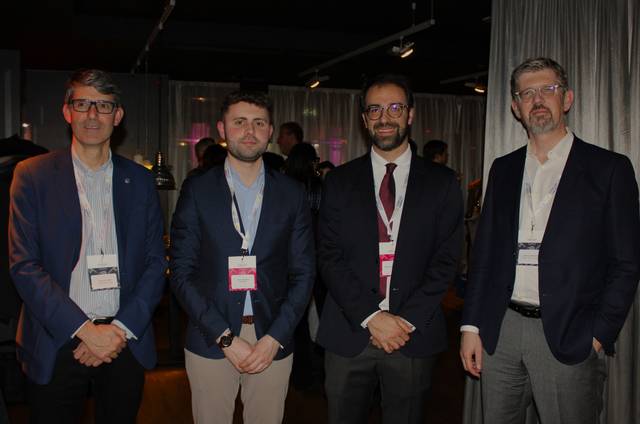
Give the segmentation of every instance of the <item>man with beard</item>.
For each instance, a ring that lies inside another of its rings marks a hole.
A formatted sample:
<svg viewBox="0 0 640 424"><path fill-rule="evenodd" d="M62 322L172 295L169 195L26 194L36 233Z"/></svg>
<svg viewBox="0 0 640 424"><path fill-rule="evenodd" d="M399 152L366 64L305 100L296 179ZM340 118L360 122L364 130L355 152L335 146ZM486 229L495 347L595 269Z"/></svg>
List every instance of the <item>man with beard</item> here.
<svg viewBox="0 0 640 424"><path fill-rule="evenodd" d="M431 371L437 354L446 348L445 322L439 303L456 271L462 243L462 198L454 173L446 168L428 164L412 153L408 143L410 125L414 117L413 96L406 78L394 75L379 75L365 85L361 98L362 118L372 143L371 152L337 168L327 175L319 221L319 268L329 292L322 314L318 340L325 349L326 388L330 423L363 423L367 421L375 389L381 389L383 423L423 423L424 400L430 385Z"/></svg>
<svg viewBox="0 0 640 424"><path fill-rule="evenodd" d="M594 424L599 422L605 373L604 354L613 355L615 341L633 301L639 277L640 255L640 230L637 184L629 158L583 142L566 127L565 116L574 101L574 93L569 87L565 70L551 58L528 59L514 70L511 77L512 111L528 132L528 145L494 161L490 173L482 213L477 231L465 300L460 353L464 368L481 381L484 421L488 423L524 423L526 407L534 400L542 423L569 423Z"/></svg>
<svg viewBox="0 0 640 424"><path fill-rule="evenodd" d="M240 385L246 423L278 423L282 421L292 362L293 333L309 301L315 275L315 255L310 213L302 185L272 169L265 168L262 157L273 131L270 100L261 93L233 92L224 100L217 128L221 137L227 141L228 155L223 167L216 167L204 175L190 179L184 183L172 222L171 286L189 317L185 354L186 368L191 388L193 416L196 423L232 423L236 396Z"/></svg>

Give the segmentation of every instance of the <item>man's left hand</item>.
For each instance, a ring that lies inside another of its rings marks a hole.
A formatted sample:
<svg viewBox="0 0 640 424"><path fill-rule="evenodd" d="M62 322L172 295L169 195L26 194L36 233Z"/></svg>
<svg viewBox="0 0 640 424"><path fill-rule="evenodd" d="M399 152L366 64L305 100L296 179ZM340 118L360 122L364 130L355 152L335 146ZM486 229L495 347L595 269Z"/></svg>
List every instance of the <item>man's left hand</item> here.
<svg viewBox="0 0 640 424"><path fill-rule="evenodd" d="M96 367L100 366L103 362L91 352L84 342L80 342L80 343L73 352L74 357L79 363L88 367Z"/></svg>
<svg viewBox="0 0 640 424"><path fill-rule="evenodd" d="M280 346L279 342L269 335L265 335L257 342L252 353L240 363L240 366L244 372L250 373L252 374L259 373L266 369L272 362L277 353Z"/></svg>

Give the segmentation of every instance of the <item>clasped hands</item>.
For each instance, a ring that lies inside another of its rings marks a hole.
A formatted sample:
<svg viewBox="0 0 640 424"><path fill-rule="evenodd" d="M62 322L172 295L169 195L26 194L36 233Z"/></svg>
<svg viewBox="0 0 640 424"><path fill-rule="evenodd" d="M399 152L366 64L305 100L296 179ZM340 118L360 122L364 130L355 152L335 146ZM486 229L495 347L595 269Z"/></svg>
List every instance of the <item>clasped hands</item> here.
<svg viewBox="0 0 640 424"><path fill-rule="evenodd" d="M77 335L81 342L73 352L74 358L83 365L95 367L99 366L103 363L110 363L119 356L118 355L126 345L126 334L123 329L113 324L95 325L88 321L78 332Z"/></svg>
<svg viewBox="0 0 640 424"><path fill-rule="evenodd" d="M366 325L371 335L370 339L373 345L380 349L383 349L386 353L390 353L403 347L410 340L410 334L413 330L410 324L400 317L385 311L382 311L373 316Z"/></svg>
<svg viewBox="0 0 640 424"><path fill-rule="evenodd" d="M240 373L245 373L254 374L259 373L266 369L272 362L277 353L280 346L279 342L269 335L265 335L254 345L239 336L234 337L232 344L228 347L223 349L225 356Z"/></svg>

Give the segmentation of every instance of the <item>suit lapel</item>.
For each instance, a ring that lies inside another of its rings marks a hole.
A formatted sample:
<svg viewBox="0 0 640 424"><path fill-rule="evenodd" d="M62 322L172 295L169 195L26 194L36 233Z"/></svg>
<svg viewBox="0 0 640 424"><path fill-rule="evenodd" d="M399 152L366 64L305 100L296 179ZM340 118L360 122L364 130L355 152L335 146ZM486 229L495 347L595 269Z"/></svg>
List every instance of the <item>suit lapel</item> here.
<svg viewBox="0 0 640 424"><path fill-rule="evenodd" d="M493 203L505 208L507 222L506 223L511 230L511 234L514 247L517 249L519 227L522 184L524 176L526 155L526 145L515 152L513 158L507 165L504 175L496 176L496 178L500 178L500 183L495 186L497 192L493 193L494 198L499 199L504 196L505 202L499 201Z"/></svg>
<svg viewBox="0 0 640 424"><path fill-rule="evenodd" d="M267 230L269 223L273 223L276 218L277 208L278 203L277 198L277 192L274 186L275 184L273 170L265 165L265 185L263 195L263 199L258 222L258 226L256 230L255 239L252 248L252 254L257 256L257 252L263 251L261 243L265 240L265 236L263 233Z"/></svg>
<svg viewBox="0 0 640 424"><path fill-rule="evenodd" d="M567 222L567 212L571 209L570 205L575 204L575 197L579 195L577 186L584 172L582 152L582 141L575 137L561 177L551 209L543 239L541 249L548 243L554 244L553 240L556 235L560 234L563 223Z"/></svg>
<svg viewBox="0 0 640 424"><path fill-rule="evenodd" d="M112 155L113 169L112 187L113 195L113 207L115 220L119 263L121 273L123 269L123 260L126 256L126 239L128 218L131 205L129 204L134 200L133 189L133 183L131 175L127 172L121 158L114 154Z"/></svg>
<svg viewBox="0 0 640 424"><path fill-rule="evenodd" d="M405 249L409 248L409 244L411 229L424 225L421 221L426 217L414 212L423 210L420 203L421 195L423 186L422 182L425 181L424 175L426 171L422 163L418 163L423 160L415 155L412 155L407 185L404 202L395 252L396 258L394 265L398 263L396 259L401 259L405 254ZM393 279L397 281L400 279Z"/></svg>
<svg viewBox="0 0 640 424"><path fill-rule="evenodd" d="M78 195L70 149L58 152L55 161L54 170L54 187L58 194L59 203L63 210L69 230L69 239L73 240L77 240L72 267L76 262L80 251L82 234L82 215Z"/></svg>

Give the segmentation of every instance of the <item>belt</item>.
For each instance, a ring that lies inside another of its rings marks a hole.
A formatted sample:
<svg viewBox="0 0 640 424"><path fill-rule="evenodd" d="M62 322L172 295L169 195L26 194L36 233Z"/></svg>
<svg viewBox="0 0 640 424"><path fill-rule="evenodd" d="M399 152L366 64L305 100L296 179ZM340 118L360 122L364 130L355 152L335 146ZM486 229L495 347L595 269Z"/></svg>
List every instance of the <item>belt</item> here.
<svg viewBox="0 0 640 424"><path fill-rule="evenodd" d="M541 308L536 306L530 305L526 305L510 302L508 306L511 309L517 312L526 317L531 318L541 318Z"/></svg>
<svg viewBox="0 0 640 424"><path fill-rule="evenodd" d="M106 317L104 318L96 318L92 320L92 323L96 325L98 325L111 324L114 319L114 317Z"/></svg>
<svg viewBox="0 0 640 424"><path fill-rule="evenodd" d="M247 316L243 316L242 319L242 324L254 325L254 317L253 315L249 315Z"/></svg>

